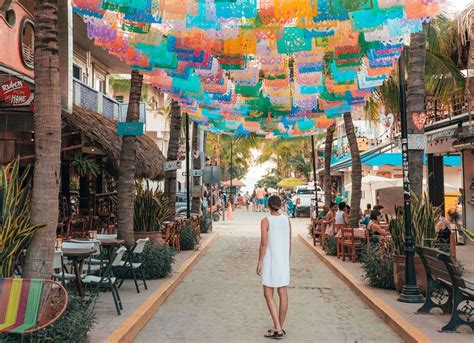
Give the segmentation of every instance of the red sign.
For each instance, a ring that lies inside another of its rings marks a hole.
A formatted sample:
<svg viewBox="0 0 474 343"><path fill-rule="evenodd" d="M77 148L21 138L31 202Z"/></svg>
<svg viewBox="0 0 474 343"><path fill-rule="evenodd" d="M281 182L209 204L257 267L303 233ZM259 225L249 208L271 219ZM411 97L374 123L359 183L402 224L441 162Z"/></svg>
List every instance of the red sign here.
<svg viewBox="0 0 474 343"><path fill-rule="evenodd" d="M6 102L14 106L26 105L30 100L31 92L29 87L24 81L20 80L8 80L0 85L0 99L2 99Z"/></svg>
<svg viewBox="0 0 474 343"><path fill-rule="evenodd" d="M414 124L418 131L421 131L425 126L428 118L425 112L421 112L421 113L414 112L412 115L412 117Z"/></svg>

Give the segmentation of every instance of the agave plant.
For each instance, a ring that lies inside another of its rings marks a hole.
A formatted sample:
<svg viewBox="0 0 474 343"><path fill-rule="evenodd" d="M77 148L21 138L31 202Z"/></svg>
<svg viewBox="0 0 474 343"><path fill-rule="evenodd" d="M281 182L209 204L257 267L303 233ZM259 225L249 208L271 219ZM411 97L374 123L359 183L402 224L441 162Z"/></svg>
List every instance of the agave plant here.
<svg viewBox="0 0 474 343"><path fill-rule="evenodd" d="M134 231L139 232L152 232L160 230L160 225L164 220L170 216L169 201L166 195L160 190L151 188L148 180L144 185L142 182L136 181L136 195L134 209Z"/></svg>
<svg viewBox="0 0 474 343"><path fill-rule="evenodd" d="M17 262L21 253L28 245L33 235L40 230L47 226L45 225L30 225L30 189L28 180L29 166L21 174L19 171L19 159L17 159L1 169L0 200L0 278L9 277L13 275L15 265Z"/></svg>
<svg viewBox="0 0 474 343"><path fill-rule="evenodd" d="M412 193L411 209L412 225L412 229L415 245L432 247L434 243L436 235L435 230L435 226L441 215L441 208L433 206L426 194L421 199ZM404 219L404 212L402 207L395 208L396 214L395 218L390 223L390 230L392 238L391 242L393 250L397 255L404 255L405 230Z"/></svg>

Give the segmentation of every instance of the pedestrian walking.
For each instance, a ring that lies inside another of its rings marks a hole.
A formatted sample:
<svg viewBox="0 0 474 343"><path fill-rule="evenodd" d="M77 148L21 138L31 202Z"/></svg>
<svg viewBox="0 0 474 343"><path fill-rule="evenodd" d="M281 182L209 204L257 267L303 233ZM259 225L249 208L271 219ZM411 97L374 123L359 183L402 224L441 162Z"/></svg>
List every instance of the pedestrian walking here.
<svg viewBox="0 0 474 343"><path fill-rule="evenodd" d="M259 186L256 190L256 198L257 210L258 212L262 212L264 208L264 202L265 190L261 187Z"/></svg>
<svg viewBox="0 0 474 343"><path fill-rule="evenodd" d="M257 270L257 275L262 276L262 280L264 295L273 323L273 327L266 332L264 336L268 338L279 339L286 335L283 325L285 320L288 306L288 297L287 290L290 280L291 230L291 224L288 217L280 213L281 201L279 197L274 195L270 197L268 203L271 214L261 221L261 237ZM276 289L279 296L279 304L278 308L274 296L274 290Z"/></svg>

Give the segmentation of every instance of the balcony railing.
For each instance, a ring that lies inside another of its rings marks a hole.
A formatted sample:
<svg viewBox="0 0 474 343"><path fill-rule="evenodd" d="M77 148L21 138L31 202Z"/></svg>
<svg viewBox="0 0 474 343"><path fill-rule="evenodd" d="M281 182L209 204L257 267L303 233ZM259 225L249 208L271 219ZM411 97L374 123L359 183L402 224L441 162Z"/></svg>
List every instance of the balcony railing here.
<svg viewBox="0 0 474 343"><path fill-rule="evenodd" d="M88 109L102 114L106 117L113 120L118 120L120 116L120 103L111 98L105 94L98 91L92 88L80 81L76 79L73 80L74 87L73 98L74 104L80 107Z"/></svg>
<svg viewBox="0 0 474 343"><path fill-rule="evenodd" d="M449 101L450 102L442 101L438 98L431 96L426 96L425 101L425 110L428 118L427 125L431 125L442 120L451 119L457 116L464 114L468 112L468 105L467 100L464 94L454 93Z"/></svg>

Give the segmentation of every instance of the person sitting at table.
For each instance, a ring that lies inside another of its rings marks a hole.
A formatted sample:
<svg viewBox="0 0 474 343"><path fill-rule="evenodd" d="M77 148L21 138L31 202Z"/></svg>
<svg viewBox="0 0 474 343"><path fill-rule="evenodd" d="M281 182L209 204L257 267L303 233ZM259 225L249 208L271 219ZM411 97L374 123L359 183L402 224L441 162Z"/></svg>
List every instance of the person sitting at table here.
<svg viewBox="0 0 474 343"><path fill-rule="evenodd" d="M340 202L338 205L338 210L335 215L335 223L336 229L347 227L349 223L348 219L348 215L346 211L347 206L345 202Z"/></svg>
<svg viewBox="0 0 474 343"><path fill-rule="evenodd" d="M372 206L371 205L369 202L366 206L366 210L364 210L363 215L365 218L366 216L370 217L371 211Z"/></svg>
<svg viewBox="0 0 474 343"><path fill-rule="evenodd" d="M447 213L447 218L441 215L440 217L435 225L436 241L435 243L438 248L443 251L449 251L450 247L451 231L450 227L453 222L455 223L459 215L455 209L450 209Z"/></svg>
<svg viewBox="0 0 474 343"><path fill-rule="evenodd" d="M369 237L370 239L373 243L377 243L379 242L381 237L388 236L390 233L381 227L379 219L381 215L380 211L376 210L373 210L370 216L370 220L367 226L367 229L369 233Z"/></svg>
<svg viewBox="0 0 474 343"><path fill-rule="evenodd" d="M337 209L337 205L335 202L331 202L329 206L329 210L324 218L324 222L326 225L325 235L333 236L334 234L334 227L335 217Z"/></svg>

